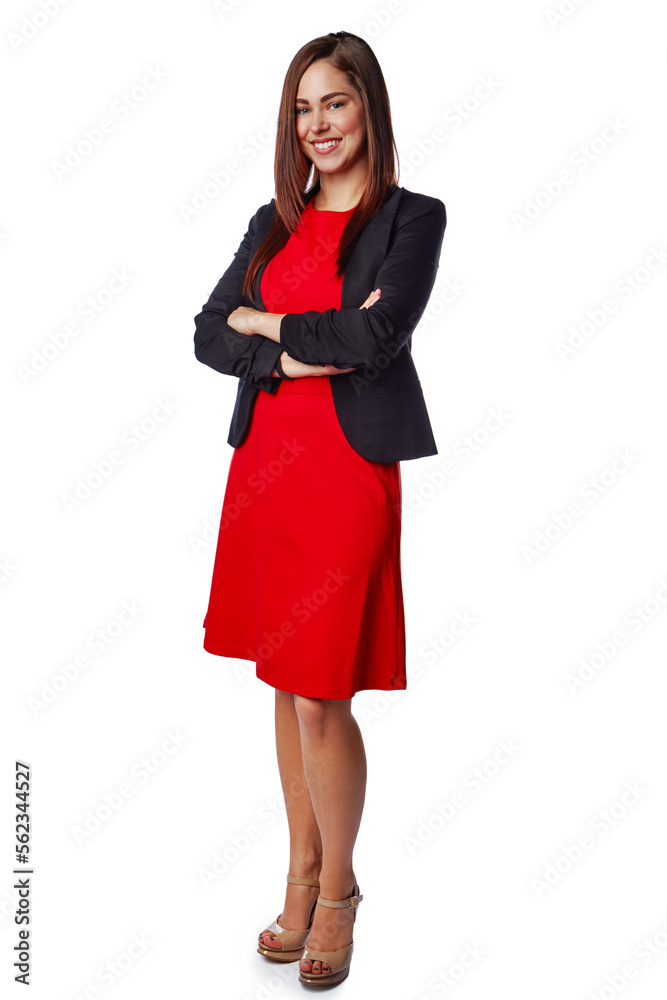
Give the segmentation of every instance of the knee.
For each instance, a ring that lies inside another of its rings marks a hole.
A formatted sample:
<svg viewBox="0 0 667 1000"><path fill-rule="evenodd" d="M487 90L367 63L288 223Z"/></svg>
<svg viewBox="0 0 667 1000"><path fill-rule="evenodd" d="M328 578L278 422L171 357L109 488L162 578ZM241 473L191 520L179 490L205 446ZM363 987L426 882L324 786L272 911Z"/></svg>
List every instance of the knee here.
<svg viewBox="0 0 667 1000"><path fill-rule="evenodd" d="M318 737L323 735L329 721L333 718L349 712L350 700L318 699L295 695L295 705L300 724L308 733L312 737Z"/></svg>
<svg viewBox="0 0 667 1000"><path fill-rule="evenodd" d="M326 710L324 706L324 700L311 698L303 696L296 695L294 700L297 713L301 726L308 730L309 734L314 735L318 734L323 730L324 726Z"/></svg>

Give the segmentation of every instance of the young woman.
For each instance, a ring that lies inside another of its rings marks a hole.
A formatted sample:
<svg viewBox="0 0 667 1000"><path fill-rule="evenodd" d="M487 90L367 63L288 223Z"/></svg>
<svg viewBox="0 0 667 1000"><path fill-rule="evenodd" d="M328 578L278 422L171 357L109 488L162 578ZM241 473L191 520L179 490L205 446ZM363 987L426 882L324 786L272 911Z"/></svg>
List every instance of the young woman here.
<svg viewBox="0 0 667 1000"><path fill-rule="evenodd" d="M343 30L312 40L297 52L286 75L280 109L275 161L276 197L256 211L231 264L194 321L196 359L240 381L228 441L234 447L224 500L205 627L204 648L213 654L255 661L257 677L275 688L275 719L278 766L287 809L290 849L285 903L279 917L259 935L258 952L276 961L299 961L300 982L323 985L340 982L349 974L354 921L361 898L351 859L365 799L366 759L360 729L350 710L353 695L363 689L397 690L406 688L405 633L400 561L401 498L400 461L438 453L411 353L411 336L434 286L447 219L443 201L399 187L389 101L381 68L366 41Z"/></svg>

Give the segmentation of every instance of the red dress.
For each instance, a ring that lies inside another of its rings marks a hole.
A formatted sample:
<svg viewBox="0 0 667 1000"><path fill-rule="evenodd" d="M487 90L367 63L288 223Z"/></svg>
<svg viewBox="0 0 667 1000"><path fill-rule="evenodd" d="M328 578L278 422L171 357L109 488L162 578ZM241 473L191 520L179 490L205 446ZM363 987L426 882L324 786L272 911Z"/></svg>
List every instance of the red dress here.
<svg viewBox="0 0 667 1000"><path fill-rule="evenodd" d="M255 661L257 677L277 689L313 698L350 698L361 689L406 689L404 612L400 560L400 523L401 482L399 462L381 463L365 460L347 441L336 414L330 381L334 374L281 381L276 394L259 391L246 439L232 454L222 511L208 607L204 622L204 650L217 655ZM262 300L269 312L299 312L341 307L342 279L335 279L335 255L348 212L318 211L308 202L296 232L265 268L261 283Z"/></svg>

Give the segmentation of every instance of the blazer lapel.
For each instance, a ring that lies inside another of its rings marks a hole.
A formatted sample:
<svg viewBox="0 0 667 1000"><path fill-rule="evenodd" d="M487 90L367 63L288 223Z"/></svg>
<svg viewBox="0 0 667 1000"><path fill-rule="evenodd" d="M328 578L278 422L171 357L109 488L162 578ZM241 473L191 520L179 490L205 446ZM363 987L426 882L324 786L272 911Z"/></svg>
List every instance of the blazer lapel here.
<svg viewBox="0 0 667 1000"><path fill-rule="evenodd" d="M388 198L360 235L352 255L343 274L342 285L341 308L360 307L374 288L373 282L386 256L391 229L401 198L401 188L397 188Z"/></svg>
<svg viewBox="0 0 667 1000"><path fill-rule="evenodd" d="M371 285L386 256L387 248L392 225L400 204L402 188L396 187L376 214L360 235L352 255L343 275L342 285L341 308L360 307L373 289ZM271 210L265 213L263 223L258 228L255 239L255 251L261 243L272 225L275 215L275 202L271 202ZM260 311L267 311L261 296L260 288L262 276L269 261L265 261L259 268L254 287L254 298Z"/></svg>

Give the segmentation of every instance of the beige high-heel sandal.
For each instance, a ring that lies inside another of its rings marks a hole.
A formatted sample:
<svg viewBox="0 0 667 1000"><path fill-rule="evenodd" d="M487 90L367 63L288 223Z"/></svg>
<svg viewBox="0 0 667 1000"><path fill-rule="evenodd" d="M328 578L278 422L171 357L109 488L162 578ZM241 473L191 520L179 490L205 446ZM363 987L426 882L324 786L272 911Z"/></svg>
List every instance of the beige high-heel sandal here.
<svg viewBox="0 0 667 1000"><path fill-rule="evenodd" d="M279 923L282 913L278 915L275 921L259 935L257 952L275 961L290 962L301 959L304 946L310 932L317 899L311 909L309 925L306 929L300 929L296 930L284 928ZM287 883L308 885L319 888L320 884L318 879L295 876L287 874ZM261 938L267 932L281 941L281 948L270 948L263 944Z"/></svg>
<svg viewBox="0 0 667 1000"><path fill-rule="evenodd" d="M305 947L301 956L302 960L326 962L332 971L316 973L300 971L299 981L311 985L332 985L340 982L348 977L353 950L353 941L345 947L334 951L322 951ZM363 896L359 891L359 887L355 880L352 896L340 900L328 900L319 895L316 902L324 906L335 908L341 908L354 907L353 924L356 920L357 908Z"/></svg>

